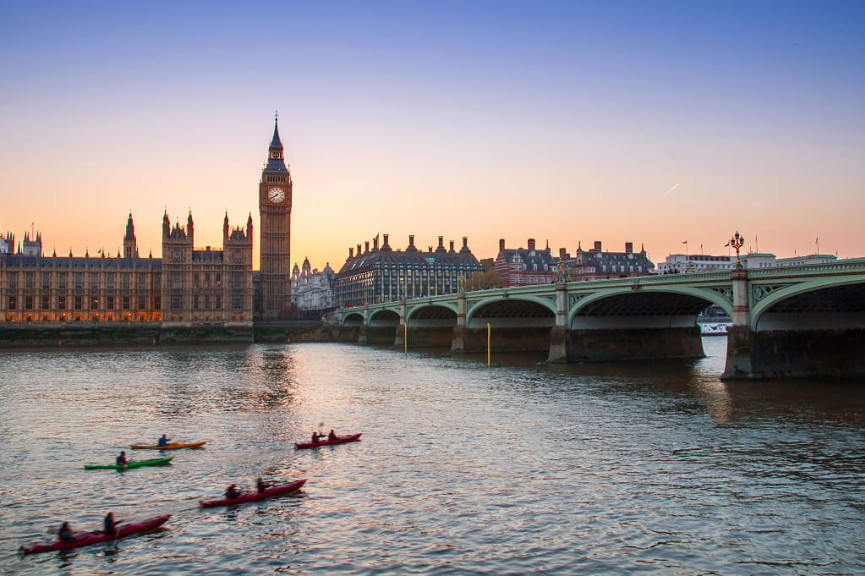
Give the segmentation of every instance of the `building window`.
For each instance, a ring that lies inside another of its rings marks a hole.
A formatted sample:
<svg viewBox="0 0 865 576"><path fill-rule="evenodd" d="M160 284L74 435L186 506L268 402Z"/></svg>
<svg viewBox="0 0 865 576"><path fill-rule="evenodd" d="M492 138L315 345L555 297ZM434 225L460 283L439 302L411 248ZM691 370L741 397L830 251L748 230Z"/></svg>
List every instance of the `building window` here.
<svg viewBox="0 0 865 576"><path fill-rule="evenodd" d="M58 299L58 309L61 310L65 310L66 308L66 297L64 296L59 296Z"/></svg>
<svg viewBox="0 0 865 576"><path fill-rule="evenodd" d="M221 286L222 282L221 281L221 275L220 273L216 273L215 276L215 282L216 286Z"/></svg>
<svg viewBox="0 0 865 576"><path fill-rule="evenodd" d="M130 306L130 297L128 296L123 296L122 299L122 304L123 310L129 310Z"/></svg>
<svg viewBox="0 0 865 576"><path fill-rule="evenodd" d="M59 289L64 290L66 289L66 274L64 273L60 273L58 279L58 285Z"/></svg>
<svg viewBox="0 0 865 576"><path fill-rule="evenodd" d="M161 297L157 296L155 296L153 300L154 304L153 306L154 310L159 310L161 305Z"/></svg>
<svg viewBox="0 0 865 576"><path fill-rule="evenodd" d="M181 272L172 272L172 287L175 289L181 289L183 285Z"/></svg>
<svg viewBox="0 0 865 576"><path fill-rule="evenodd" d="M74 287L79 290L83 289L83 274L79 272L74 275L75 284Z"/></svg>
<svg viewBox="0 0 865 576"><path fill-rule="evenodd" d="M232 293L232 309L238 310L242 308L242 293Z"/></svg>
<svg viewBox="0 0 865 576"><path fill-rule="evenodd" d="M171 297L171 302L170 302L172 310L180 310L182 307L182 296L179 294L173 294Z"/></svg>
<svg viewBox="0 0 865 576"><path fill-rule="evenodd" d="M107 289L112 290L115 288L115 274L113 273L109 273L106 277L106 283Z"/></svg>
<svg viewBox="0 0 865 576"><path fill-rule="evenodd" d="M75 310L81 310L82 308L82 297L80 296L75 296L75 299L74 304Z"/></svg>
<svg viewBox="0 0 865 576"><path fill-rule="evenodd" d="M98 301L99 303L98 297L94 297L96 296L90 298L90 309L93 310L97 310L98 308Z"/></svg>
<svg viewBox="0 0 865 576"><path fill-rule="evenodd" d="M42 273L42 289L47 291L50 287L50 274L48 273Z"/></svg>
<svg viewBox="0 0 865 576"><path fill-rule="evenodd" d="M181 254L180 250L176 250L176 248L173 252L173 260L175 261L179 261L181 258Z"/></svg>
<svg viewBox="0 0 865 576"><path fill-rule="evenodd" d="M145 298L143 295L139 295L141 296L138 296L138 309L142 311L145 307Z"/></svg>
<svg viewBox="0 0 865 576"><path fill-rule="evenodd" d="M17 272L11 272L8 276L9 289L12 290L16 290L17 288Z"/></svg>
<svg viewBox="0 0 865 576"><path fill-rule="evenodd" d="M217 295L216 297L215 295L215 308L217 309L221 309L221 296Z"/></svg>
<svg viewBox="0 0 865 576"><path fill-rule="evenodd" d="M34 275L32 272L28 272L26 273L25 274L25 285L27 289L32 289L34 281L33 276Z"/></svg>
<svg viewBox="0 0 865 576"><path fill-rule="evenodd" d="M43 295L42 296L42 304L41 309L45 310L49 309L50 305L50 300L49 295L45 294Z"/></svg>
<svg viewBox="0 0 865 576"><path fill-rule="evenodd" d="M232 287L235 289L241 289L242 287L242 275L239 273L233 273L232 276Z"/></svg>
<svg viewBox="0 0 865 576"><path fill-rule="evenodd" d="M113 295L109 295L108 297L107 295L107 304L106 308L109 310L113 310L114 308L114 297Z"/></svg>
<svg viewBox="0 0 865 576"><path fill-rule="evenodd" d="M25 307L28 311L33 309L33 297L29 295L25 297Z"/></svg>
<svg viewBox="0 0 865 576"><path fill-rule="evenodd" d="M206 294L205 296L204 307L205 309L209 309L210 307L210 298L209 294Z"/></svg>
<svg viewBox="0 0 865 576"><path fill-rule="evenodd" d="M98 290L98 276L94 273L93 272L90 276L90 290L93 291Z"/></svg>
<svg viewBox="0 0 865 576"><path fill-rule="evenodd" d="M193 298L193 308L197 310L199 307L199 297L198 295L194 295Z"/></svg>
<svg viewBox="0 0 865 576"><path fill-rule="evenodd" d="M128 273L124 273L123 275L122 273L122 289L127 290L130 288L130 282L129 275Z"/></svg>
<svg viewBox="0 0 865 576"><path fill-rule="evenodd" d="M15 296L9 296L8 301L8 309L10 310L14 310L16 309L17 301Z"/></svg>

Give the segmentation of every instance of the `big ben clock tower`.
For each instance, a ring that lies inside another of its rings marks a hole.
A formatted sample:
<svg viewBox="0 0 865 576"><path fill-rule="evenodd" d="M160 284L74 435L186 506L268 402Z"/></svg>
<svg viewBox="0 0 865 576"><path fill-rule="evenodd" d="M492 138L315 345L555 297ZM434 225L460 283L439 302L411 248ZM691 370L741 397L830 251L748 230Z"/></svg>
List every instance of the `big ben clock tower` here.
<svg viewBox="0 0 865 576"><path fill-rule="evenodd" d="M278 119L275 119L274 133L269 148L267 164L262 173L259 189L260 221L260 278L262 305L262 319L267 320L283 319L288 316L290 305L290 219L292 200L292 179L284 161L283 150L278 131Z"/></svg>

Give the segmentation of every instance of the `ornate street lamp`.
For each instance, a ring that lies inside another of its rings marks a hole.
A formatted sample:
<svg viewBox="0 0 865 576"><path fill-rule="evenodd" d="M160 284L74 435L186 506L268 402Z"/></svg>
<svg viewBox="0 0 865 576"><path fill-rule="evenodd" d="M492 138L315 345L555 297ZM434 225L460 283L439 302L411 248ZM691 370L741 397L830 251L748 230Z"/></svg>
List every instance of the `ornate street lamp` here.
<svg viewBox="0 0 865 576"><path fill-rule="evenodd" d="M736 267L741 269L742 265L740 259L740 250L744 243L744 239L737 230L730 241L730 245L736 250Z"/></svg>

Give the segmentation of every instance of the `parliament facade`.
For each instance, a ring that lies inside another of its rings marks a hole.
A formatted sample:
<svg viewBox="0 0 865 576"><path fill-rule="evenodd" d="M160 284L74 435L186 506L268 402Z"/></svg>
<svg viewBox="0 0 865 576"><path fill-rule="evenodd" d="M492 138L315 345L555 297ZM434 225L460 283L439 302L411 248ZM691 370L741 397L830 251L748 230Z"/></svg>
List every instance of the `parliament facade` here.
<svg viewBox="0 0 865 576"><path fill-rule="evenodd" d="M172 227L166 211L162 223L162 258L143 257L139 255L132 214L128 217L123 243L123 253L73 256L44 255L41 234L25 235L23 243L16 248L12 233L0 238L0 322L147 322L176 327L199 325L252 326L254 309L263 310L264 319L286 319L290 310L290 218L292 195L292 180L283 158L283 150L276 124L259 185L259 204L261 215L261 302L253 303L253 227L251 213L244 227L231 227L227 213L223 222L222 248L195 247L195 225L190 211L185 227L178 222Z"/></svg>

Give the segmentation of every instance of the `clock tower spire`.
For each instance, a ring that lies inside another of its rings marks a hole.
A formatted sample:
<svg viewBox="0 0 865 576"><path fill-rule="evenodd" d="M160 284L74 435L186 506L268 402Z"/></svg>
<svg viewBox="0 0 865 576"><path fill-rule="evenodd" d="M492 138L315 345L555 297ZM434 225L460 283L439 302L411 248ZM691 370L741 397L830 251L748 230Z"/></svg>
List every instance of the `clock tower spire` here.
<svg viewBox="0 0 865 576"><path fill-rule="evenodd" d="M262 172L259 188L260 226L260 273L262 313L263 320L274 320L287 318L290 311L290 221L293 183L290 172L284 161L283 148L278 129L278 116L275 115L273 136L268 149L268 160Z"/></svg>

